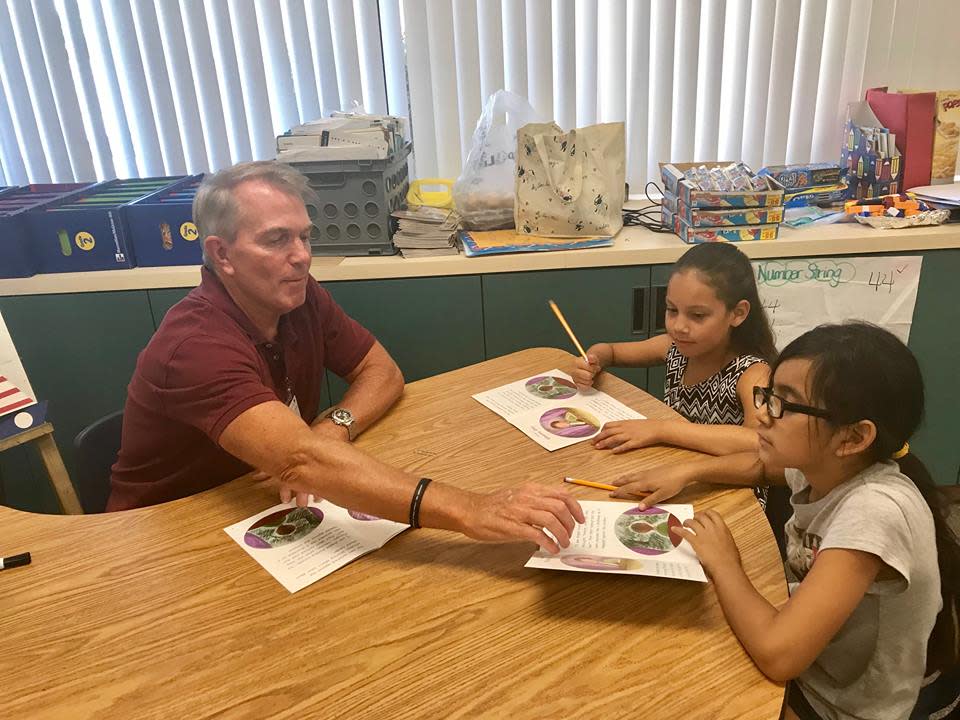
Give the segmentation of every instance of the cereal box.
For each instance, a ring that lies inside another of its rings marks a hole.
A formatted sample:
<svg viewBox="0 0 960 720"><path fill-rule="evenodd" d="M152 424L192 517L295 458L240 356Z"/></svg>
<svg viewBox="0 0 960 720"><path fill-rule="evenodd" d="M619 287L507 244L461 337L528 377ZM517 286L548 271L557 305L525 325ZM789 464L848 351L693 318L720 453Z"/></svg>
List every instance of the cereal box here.
<svg viewBox="0 0 960 720"><path fill-rule="evenodd" d="M936 96L936 113L931 174L931 184L953 183L957 170L958 149L960 151L960 89L950 91L937 91ZM905 89L903 92L920 92Z"/></svg>

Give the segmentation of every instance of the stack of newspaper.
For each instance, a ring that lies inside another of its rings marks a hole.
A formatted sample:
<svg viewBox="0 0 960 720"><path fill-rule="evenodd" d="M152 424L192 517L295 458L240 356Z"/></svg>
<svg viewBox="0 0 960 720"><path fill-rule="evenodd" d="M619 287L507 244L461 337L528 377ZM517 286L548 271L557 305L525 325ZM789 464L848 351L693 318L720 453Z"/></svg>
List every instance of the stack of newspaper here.
<svg viewBox="0 0 960 720"><path fill-rule="evenodd" d="M286 134L277 137L277 160L284 162L308 162L312 161L385 159L404 149L407 119L399 117L336 112L328 118L317 119L291 128Z"/></svg>
<svg viewBox="0 0 960 720"><path fill-rule="evenodd" d="M423 206L414 209L398 210L391 215L399 220L399 230L393 236L393 242L405 258L416 257L459 254L455 239L461 222L459 217L454 211Z"/></svg>

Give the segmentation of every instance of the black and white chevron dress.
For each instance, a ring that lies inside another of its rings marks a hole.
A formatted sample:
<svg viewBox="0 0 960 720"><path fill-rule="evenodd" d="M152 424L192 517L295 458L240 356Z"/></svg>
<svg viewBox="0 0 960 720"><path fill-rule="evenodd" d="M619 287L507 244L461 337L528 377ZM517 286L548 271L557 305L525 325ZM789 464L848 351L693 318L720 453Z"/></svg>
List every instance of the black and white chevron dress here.
<svg viewBox="0 0 960 720"><path fill-rule="evenodd" d="M761 358L751 355L742 355L735 358L719 371L696 385L686 386L683 381L688 361L677 349L675 345L671 345L666 359L665 404L692 422L700 424L713 424L742 425L744 420L743 408L737 392L738 381L745 370L756 363L764 362ZM756 487L755 492L762 506L766 505L767 487Z"/></svg>

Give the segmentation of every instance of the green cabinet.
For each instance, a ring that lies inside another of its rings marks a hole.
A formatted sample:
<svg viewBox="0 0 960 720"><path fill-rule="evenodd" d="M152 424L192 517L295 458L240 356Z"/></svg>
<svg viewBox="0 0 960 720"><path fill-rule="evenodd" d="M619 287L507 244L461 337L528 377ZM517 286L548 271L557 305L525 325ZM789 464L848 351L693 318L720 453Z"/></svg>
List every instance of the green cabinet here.
<svg viewBox="0 0 960 720"><path fill-rule="evenodd" d="M585 349L596 342L623 342L646 339L649 331L650 268L639 266L630 267L545 271L489 275L483 277L483 328L488 359L531 347L544 346L561 348L576 354L575 348L548 306L548 299L555 300ZM614 373L641 388L647 387L647 370L642 368L616 368Z"/></svg>
<svg viewBox="0 0 960 720"><path fill-rule="evenodd" d="M155 329L158 328L166 313L177 303L185 297L193 288L166 288L164 289L152 289L147 291L152 317Z"/></svg>
<svg viewBox="0 0 960 720"><path fill-rule="evenodd" d="M665 292L671 265L654 265L422 278L332 282L322 283L346 312L370 329L396 360L409 382L530 347L547 346L576 351L547 305L548 298L556 300L585 348L599 341L622 342L640 340L664 332ZM49 401L49 416L68 470L73 470L72 438L86 425L122 406L137 357L169 309L189 292L189 287L136 291L0 297L0 307L38 396ZM960 387L954 378L960 363L960 303L956 302L952 285L960 275L960 249L924 251L924 262L909 345L920 362L926 385L926 421L912 444L939 484L960 483L960 443L956 441ZM43 468L32 449L19 447L0 454L0 477L4 483L0 502L39 512L55 512L57 505ZM614 373L662 399L664 368L618 369ZM322 404L339 401L346 385L330 373Z"/></svg>
<svg viewBox="0 0 960 720"><path fill-rule="evenodd" d="M480 277L471 275L406 279L330 282L322 283L345 311L372 332L396 361L408 382L480 362L485 359L480 286ZM332 403L341 398L346 386L339 378L328 372Z"/></svg>
<svg viewBox="0 0 960 720"><path fill-rule="evenodd" d="M958 439L958 408L960 404L960 385L957 381L957 374L960 369L960 309L954 284L960 276L960 250L948 250L924 251L920 283L910 336L909 346L917 358L924 378L926 411L924 423L912 442L911 447L926 465L935 481L942 485L960 483L960 443Z"/></svg>
<svg viewBox="0 0 960 720"><path fill-rule="evenodd" d="M72 440L79 431L97 419L123 407L127 388L139 354L153 333L154 327L146 291L113 292L9 297L0 297L0 308L36 395L49 401L48 418L55 428L55 437L68 471L73 472ZM42 467L28 456L34 454L32 448L23 452L9 451L0 455L0 469L4 482L6 504L31 510L55 512L57 505Z"/></svg>

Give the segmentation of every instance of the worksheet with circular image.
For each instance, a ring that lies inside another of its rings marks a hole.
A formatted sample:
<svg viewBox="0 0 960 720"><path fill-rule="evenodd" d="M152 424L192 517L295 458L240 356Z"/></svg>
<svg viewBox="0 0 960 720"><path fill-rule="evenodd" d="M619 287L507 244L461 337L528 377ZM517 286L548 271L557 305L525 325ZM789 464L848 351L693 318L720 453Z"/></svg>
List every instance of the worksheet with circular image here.
<svg viewBox="0 0 960 720"><path fill-rule="evenodd" d="M260 518L256 521L246 530L243 539L248 546L263 549L280 547L289 543L298 541L320 526L323 520L323 512L317 507L296 507L283 509Z"/></svg>
<svg viewBox="0 0 960 720"><path fill-rule="evenodd" d="M225 528L225 532L290 592L294 592L329 574L363 555L378 549L409 526L353 510L348 510L323 500L299 508L292 502L275 506Z"/></svg>
<svg viewBox="0 0 960 720"><path fill-rule="evenodd" d="M527 562L526 567L569 571L640 575L706 582L707 578L692 546L673 531L693 516L693 506L688 504L663 504L642 510L634 503L611 501L579 501L585 516L585 522L576 526L570 538L570 545L555 556L540 550Z"/></svg>
<svg viewBox="0 0 960 720"><path fill-rule="evenodd" d="M541 426L550 433L561 437L572 438L586 438L598 433L601 426L600 421L593 415L579 408L565 406L551 409L542 414L539 420Z"/></svg>
<svg viewBox="0 0 960 720"><path fill-rule="evenodd" d="M577 389L575 383L567 378L554 375L544 375L531 378L525 382L525 387L528 392L539 398L547 400L565 400L577 396Z"/></svg>
<svg viewBox="0 0 960 720"><path fill-rule="evenodd" d="M626 548L641 555L657 556L670 552L681 543L682 539L671 530L682 527L682 523L676 516L660 507L652 507L644 510L634 507L621 514L615 521L615 532L618 539Z"/></svg>
<svg viewBox="0 0 960 720"><path fill-rule="evenodd" d="M579 389L570 376L556 368L471 396L476 400L506 420L550 452L598 435L605 423L615 420L645 420L644 416L605 393L592 388Z"/></svg>

